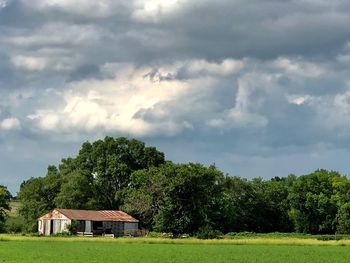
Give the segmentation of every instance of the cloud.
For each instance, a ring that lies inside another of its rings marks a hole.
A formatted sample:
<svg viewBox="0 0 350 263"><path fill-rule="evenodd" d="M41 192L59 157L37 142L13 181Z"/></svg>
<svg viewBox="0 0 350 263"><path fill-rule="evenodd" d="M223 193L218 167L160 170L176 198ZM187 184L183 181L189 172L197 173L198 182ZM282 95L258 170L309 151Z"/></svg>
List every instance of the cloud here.
<svg viewBox="0 0 350 263"><path fill-rule="evenodd" d="M324 66L319 64L301 60L293 60L286 58L278 58L273 62L273 66L280 69L284 70L287 74L291 74L296 76L297 77L317 78L324 74L328 74L330 73L330 69L329 69Z"/></svg>
<svg viewBox="0 0 350 263"><path fill-rule="evenodd" d="M234 74L240 70L244 67L244 62L239 60L230 59L226 59L221 62L222 63L209 62L205 60L201 59L203 60L195 60L191 61L185 66L185 70L190 74L202 74L200 75L211 74L222 75L222 76Z"/></svg>
<svg viewBox="0 0 350 263"><path fill-rule="evenodd" d="M53 109L39 109L33 114L29 115L30 119L37 121L40 128L56 132L63 132L71 130L79 131L83 130L91 132L98 129L102 129L106 131L119 131L136 135L141 135L154 134L164 132L175 133L179 128L177 125L168 123L160 123L154 126L135 115L140 109L151 109L158 103L176 100L177 96L187 88L186 83L174 80L162 81L156 80L147 76L152 68L145 68L137 69L129 65L107 65L106 68L121 67L115 73L116 77L108 80L101 80L93 79L75 82L69 85L63 94L63 98L64 102L62 108Z"/></svg>
<svg viewBox="0 0 350 263"><path fill-rule="evenodd" d="M0 9L1 9L5 8L8 4L8 0L0 0Z"/></svg>
<svg viewBox="0 0 350 263"><path fill-rule="evenodd" d="M134 9L131 16L134 19L141 22L151 22L156 23L160 21L164 17L171 14L171 13L176 11L184 0L135 0L134 3Z"/></svg>
<svg viewBox="0 0 350 263"><path fill-rule="evenodd" d="M106 31L93 25L81 25L73 24L62 22L52 22L43 25L36 29L24 30L19 30L15 31L16 35L8 37L4 41L17 46L22 47L31 47L67 45L84 45L94 43L98 41Z"/></svg>
<svg viewBox="0 0 350 263"><path fill-rule="evenodd" d="M21 125L20 126L20 121L16 118L6 118L0 122L0 126L2 130L16 130L20 129Z"/></svg>
<svg viewBox="0 0 350 263"><path fill-rule="evenodd" d="M289 172L288 162L297 163L320 151L324 158L313 158L313 167L323 166L327 150L334 152L328 158L336 158L336 153L349 150L349 105L350 3L342 0L288 1L266 0L262 6L261 1L227 0L208 1L194 0L145 1L141 0L116 1L18 0L0 1L0 124L10 129L0 133L0 155L7 156L10 148L14 160L20 156L28 159L53 153L44 162L51 163L68 154L73 156L82 141L96 139L106 135L135 137L160 147L175 161L202 161L210 165L214 160L230 172L239 171L243 176L258 171L260 166L267 171ZM279 166L273 163L274 157L284 163ZM248 168L257 161L257 170ZM22 144L37 153L23 149ZM344 160L342 167L346 170L347 164Z"/></svg>
<svg viewBox="0 0 350 263"><path fill-rule="evenodd" d="M23 56L14 56L11 60L14 66L20 69L31 71L41 71L45 70L64 71L69 71L75 68L76 61L72 57L48 56Z"/></svg>
<svg viewBox="0 0 350 263"><path fill-rule="evenodd" d="M112 15L113 7L119 6L113 1L109 0L100 0L96 1L90 0L79 0L75 1L63 0L34 0L29 2L24 0L20 0L25 6L34 10L37 10L44 13L48 11L51 11L55 10L64 12L72 14L75 14L87 17L104 17Z"/></svg>

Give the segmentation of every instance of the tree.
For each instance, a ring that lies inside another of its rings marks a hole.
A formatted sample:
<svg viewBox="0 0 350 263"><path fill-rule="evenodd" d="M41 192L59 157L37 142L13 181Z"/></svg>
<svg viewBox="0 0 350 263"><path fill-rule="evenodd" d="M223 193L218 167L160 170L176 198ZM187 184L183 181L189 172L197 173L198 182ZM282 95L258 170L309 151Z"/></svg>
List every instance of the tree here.
<svg viewBox="0 0 350 263"><path fill-rule="evenodd" d="M4 223L7 217L7 213L10 208L11 193L10 195L10 193L5 186L0 185L0 232L2 232L3 231Z"/></svg>
<svg viewBox="0 0 350 263"><path fill-rule="evenodd" d="M131 183L130 188L125 191L125 200L122 209L133 215L140 220L140 226L150 229L152 229L154 225L154 220L168 192L169 182L169 176L166 176L165 169L172 164L168 164L157 167L151 167L147 169L135 171L131 176Z"/></svg>
<svg viewBox="0 0 350 263"><path fill-rule="evenodd" d="M350 234L350 203L343 203L339 208L337 215L337 225L336 232L339 234Z"/></svg>
<svg viewBox="0 0 350 263"><path fill-rule="evenodd" d="M331 172L324 170L318 170L310 174L302 176L295 180L290 190L289 198L291 206L290 216L294 222L296 231L299 232L316 234L320 233L325 234L335 233L335 229L337 209L337 204L335 196L335 187L334 182L337 182L342 176L336 172Z"/></svg>
<svg viewBox="0 0 350 263"><path fill-rule="evenodd" d="M146 147L144 143L135 139L129 140L123 137L117 138L107 137L103 140L99 140L93 143L85 142L82 146L77 157L73 158L64 159L59 167L63 178L62 191L56 200L59 206L70 208L114 209L118 209L123 202L123 192L129 187L131 180L130 176L134 171L160 165L165 162L163 153L158 151L153 147Z"/></svg>
<svg viewBox="0 0 350 263"><path fill-rule="evenodd" d="M21 206L19 210L19 214L25 218L27 227L26 231L31 232L36 232L36 222L37 218L56 207L55 199L60 190L61 184L61 177L56 167L54 166L49 166L48 168L47 175L44 177L32 178L22 183L18 196L21 203Z"/></svg>
<svg viewBox="0 0 350 263"><path fill-rule="evenodd" d="M221 211L220 211L223 189L223 182L224 178L223 174L214 167L205 167L199 164L174 164L170 162L159 167L136 172L132 176L132 184L133 188L127 195L124 207L132 213L137 214L142 218L149 216L153 218L152 222L148 222L154 230L164 232L171 232L176 235L183 233L196 233L200 228L209 227L214 229L219 226ZM142 197L141 201L137 201L138 198Z"/></svg>
<svg viewBox="0 0 350 263"><path fill-rule="evenodd" d="M238 177L226 177L225 182L225 190L224 205L225 209L223 213L223 232L238 232L243 231L262 232L285 231L291 231L292 225L288 215L289 205L287 200L288 192L288 182L286 179L274 178L267 181L260 178L256 178L252 180L243 179Z"/></svg>
<svg viewBox="0 0 350 263"><path fill-rule="evenodd" d="M28 231L35 231L37 218L56 207L76 209L119 209L120 205L124 202L124 193L130 186L132 172L142 169L158 166L166 161L164 159L164 154L153 147L146 147L144 143L137 140L129 140L123 137L119 138L106 137L104 140L99 140L93 143L87 142L83 143L78 155L74 158L69 157L62 160L58 169L54 166L49 166L48 171L45 177L32 178L26 181L22 184L18 195L22 205L19 211L22 216L27 220Z"/></svg>

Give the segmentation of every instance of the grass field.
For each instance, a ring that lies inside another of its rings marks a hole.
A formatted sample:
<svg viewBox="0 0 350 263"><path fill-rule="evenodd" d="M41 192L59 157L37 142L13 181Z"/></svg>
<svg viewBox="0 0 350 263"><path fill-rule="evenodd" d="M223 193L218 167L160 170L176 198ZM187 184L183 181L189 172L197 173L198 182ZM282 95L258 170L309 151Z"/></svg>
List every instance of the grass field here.
<svg viewBox="0 0 350 263"><path fill-rule="evenodd" d="M14 217L18 215L18 210L20 206L20 202L18 201L11 201L10 204L11 210L9 212L9 216Z"/></svg>
<svg viewBox="0 0 350 263"><path fill-rule="evenodd" d="M349 262L350 252L350 241L323 241L299 239L251 239L229 240L209 240L204 241L191 239L183 240L166 239L128 238L113 239L91 238L45 238L2 235L0 239L0 262L74 262L191 262L240 262L244 263L257 262L281 262L285 263L312 262Z"/></svg>

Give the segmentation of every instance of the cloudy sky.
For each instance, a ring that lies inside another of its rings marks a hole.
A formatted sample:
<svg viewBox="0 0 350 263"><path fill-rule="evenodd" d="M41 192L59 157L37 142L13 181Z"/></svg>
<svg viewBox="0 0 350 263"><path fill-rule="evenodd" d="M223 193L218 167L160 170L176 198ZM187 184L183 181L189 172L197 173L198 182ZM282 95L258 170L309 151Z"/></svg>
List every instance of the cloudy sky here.
<svg viewBox="0 0 350 263"><path fill-rule="evenodd" d="M350 1L343 0L160 0L0 0L0 182L16 193L22 181L33 176L44 176L48 164L58 164L63 157L76 155L82 142L102 138L107 135L135 137L164 151L168 159L178 162L201 162L207 165L214 163L226 173L249 178L260 176L266 178L308 173L317 168L333 169L348 175L350 170Z"/></svg>

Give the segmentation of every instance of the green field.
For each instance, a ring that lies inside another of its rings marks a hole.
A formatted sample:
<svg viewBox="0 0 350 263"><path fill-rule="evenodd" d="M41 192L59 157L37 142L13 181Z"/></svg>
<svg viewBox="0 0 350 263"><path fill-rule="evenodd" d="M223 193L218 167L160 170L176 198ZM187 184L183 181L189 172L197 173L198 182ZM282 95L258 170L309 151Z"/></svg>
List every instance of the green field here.
<svg viewBox="0 0 350 263"><path fill-rule="evenodd" d="M187 240L183 241L154 239L119 239L115 240L107 239L56 238L31 238L0 236L0 262L66 262L162 262L240 262L244 263L257 262L281 262L286 263L309 262L338 262L349 262L350 252L348 241L329 241L325 242L312 240L310 244L303 240L284 240L265 240L265 243L256 239L237 242Z"/></svg>

